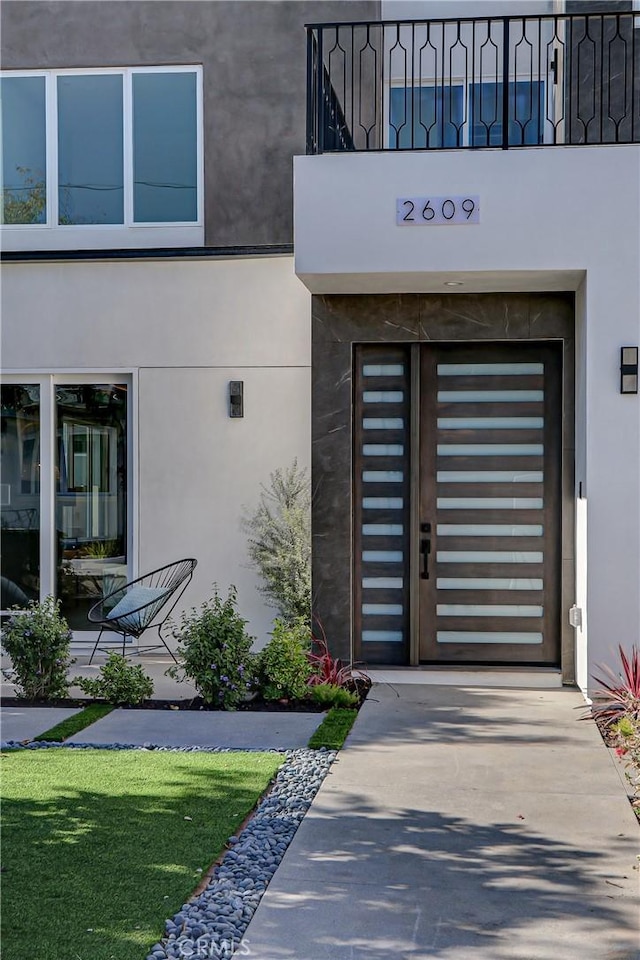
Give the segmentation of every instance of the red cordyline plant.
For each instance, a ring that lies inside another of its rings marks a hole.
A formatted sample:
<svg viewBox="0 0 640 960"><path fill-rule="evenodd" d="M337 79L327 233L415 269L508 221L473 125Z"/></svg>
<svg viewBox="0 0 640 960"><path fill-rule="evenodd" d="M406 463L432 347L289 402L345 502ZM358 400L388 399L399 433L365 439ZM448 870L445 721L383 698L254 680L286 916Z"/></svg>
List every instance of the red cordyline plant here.
<svg viewBox="0 0 640 960"><path fill-rule="evenodd" d="M320 636L312 636L312 651L307 655L313 671L308 681L309 686L328 684L341 687L349 686L356 679L360 679L370 683L369 676L355 665L345 664L338 658L334 658L329 651L326 636L321 624L319 624Z"/></svg>
<svg viewBox="0 0 640 960"><path fill-rule="evenodd" d="M605 665L601 667L607 677L596 676L592 677L600 686L595 692L596 697L601 696L607 700L601 704L594 704L592 708L593 716L605 724L609 725L619 720L623 716L627 716L633 720L640 721L640 652L636 646L632 646L630 655L628 657L620 644L619 651L621 663L621 669L618 674Z"/></svg>

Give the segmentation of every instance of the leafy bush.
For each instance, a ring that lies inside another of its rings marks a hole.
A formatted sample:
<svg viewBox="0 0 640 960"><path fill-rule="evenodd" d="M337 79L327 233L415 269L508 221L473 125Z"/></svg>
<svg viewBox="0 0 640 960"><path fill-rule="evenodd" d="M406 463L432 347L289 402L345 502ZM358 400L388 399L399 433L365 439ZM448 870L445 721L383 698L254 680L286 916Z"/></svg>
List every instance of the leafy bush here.
<svg viewBox="0 0 640 960"><path fill-rule="evenodd" d="M94 678L76 677L73 682L88 695L115 705L138 704L151 697L153 690L153 680L144 673L141 665L130 665L122 655L113 652L108 655L107 660L100 670L99 676Z"/></svg>
<svg viewBox="0 0 640 960"><path fill-rule="evenodd" d="M291 626L276 618L271 639L258 656L258 686L264 700L291 699L302 699L308 692L307 684L312 669L308 659L310 648L310 631L306 622L301 619Z"/></svg>
<svg viewBox="0 0 640 960"><path fill-rule="evenodd" d="M260 589L269 604L277 609L282 620L292 626L301 618L310 624L311 606L311 501L310 486L306 471L298 468L297 459L293 463L287 470L277 470L271 474L269 488L263 485L258 506L252 514L244 517L243 527L249 536L248 546L251 565L258 570L264 582Z"/></svg>
<svg viewBox="0 0 640 960"><path fill-rule="evenodd" d="M359 703L359 698L357 694L348 690L343 687L327 683L314 684L310 689L311 699L318 704L327 708L335 707L342 708L357 708Z"/></svg>
<svg viewBox="0 0 640 960"><path fill-rule="evenodd" d="M235 587L231 586L226 601L220 597L214 583L214 597L203 604L199 611L194 608L188 613L183 613L179 629L174 628L173 635L179 642L180 665L169 669L167 673L175 679L187 678L192 680L205 703L229 710L235 709L251 688L254 670L251 649L253 639L245 631L246 620L242 619L236 611L237 595Z"/></svg>
<svg viewBox="0 0 640 960"><path fill-rule="evenodd" d="M68 668L73 662L69 653L72 635L67 622L60 612L60 602L49 596L43 602L31 601L25 611L13 613L2 631L2 645L12 662L12 670L3 671L5 677L17 683L17 697L38 700L60 699L67 695L69 684L67 677Z"/></svg>

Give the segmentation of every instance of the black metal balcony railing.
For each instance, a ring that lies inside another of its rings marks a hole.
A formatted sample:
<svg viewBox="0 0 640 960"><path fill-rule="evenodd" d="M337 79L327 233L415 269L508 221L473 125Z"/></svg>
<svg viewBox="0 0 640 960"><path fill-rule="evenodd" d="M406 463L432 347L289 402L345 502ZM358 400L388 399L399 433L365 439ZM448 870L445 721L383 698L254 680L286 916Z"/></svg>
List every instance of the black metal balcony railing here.
<svg viewBox="0 0 640 960"><path fill-rule="evenodd" d="M496 147L506 148L538 145L640 143L640 14L629 13L592 14L426 21L399 21L315 24L307 26L307 152L438 149Z"/></svg>

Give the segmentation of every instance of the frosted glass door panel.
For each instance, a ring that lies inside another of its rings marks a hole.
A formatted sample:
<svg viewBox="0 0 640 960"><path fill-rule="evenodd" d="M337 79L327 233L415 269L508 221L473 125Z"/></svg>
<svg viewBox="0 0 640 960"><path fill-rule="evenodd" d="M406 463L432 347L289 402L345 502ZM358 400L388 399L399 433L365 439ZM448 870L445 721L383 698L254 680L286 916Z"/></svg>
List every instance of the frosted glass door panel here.
<svg viewBox="0 0 640 960"><path fill-rule="evenodd" d="M356 657L372 663L406 663L409 637L409 533L408 512L410 500L409 476L410 434L410 361L408 348L382 345L363 345L356 347L354 375L355 396L353 429L355 478L353 495L355 576L353 605Z"/></svg>

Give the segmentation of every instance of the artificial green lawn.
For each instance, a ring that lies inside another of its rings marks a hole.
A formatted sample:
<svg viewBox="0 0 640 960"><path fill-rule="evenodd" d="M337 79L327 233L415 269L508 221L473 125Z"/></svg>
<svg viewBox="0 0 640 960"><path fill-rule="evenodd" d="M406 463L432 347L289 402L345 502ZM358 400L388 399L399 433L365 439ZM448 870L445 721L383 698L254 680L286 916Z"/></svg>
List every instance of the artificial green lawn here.
<svg viewBox="0 0 640 960"><path fill-rule="evenodd" d="M227 841L263 793L284 759L279 755L262 753L200 754L53 748L44 750L7 752L1 756L3 833L2 916L3 960L141 960L164 931L164 920L175 913L199 883L203 872L218 858Z"/></svg>
<svg viewBox="0 0 640 960"><path fill-rule="evenodd" d="M84 729L110 713L115 707L110 704L98 703L89 705L80 711L34 738L37 741L63 741Z"/></svg>
<svg viewBox="0 0 640 960"><path fill-rule="evenodd" d="M323 748L337 750L341 749L352 726L357 716L357 710L351 709L334 707L326 714L325 718L311 737L308 744L309 748L314 749Z"/></svg>

